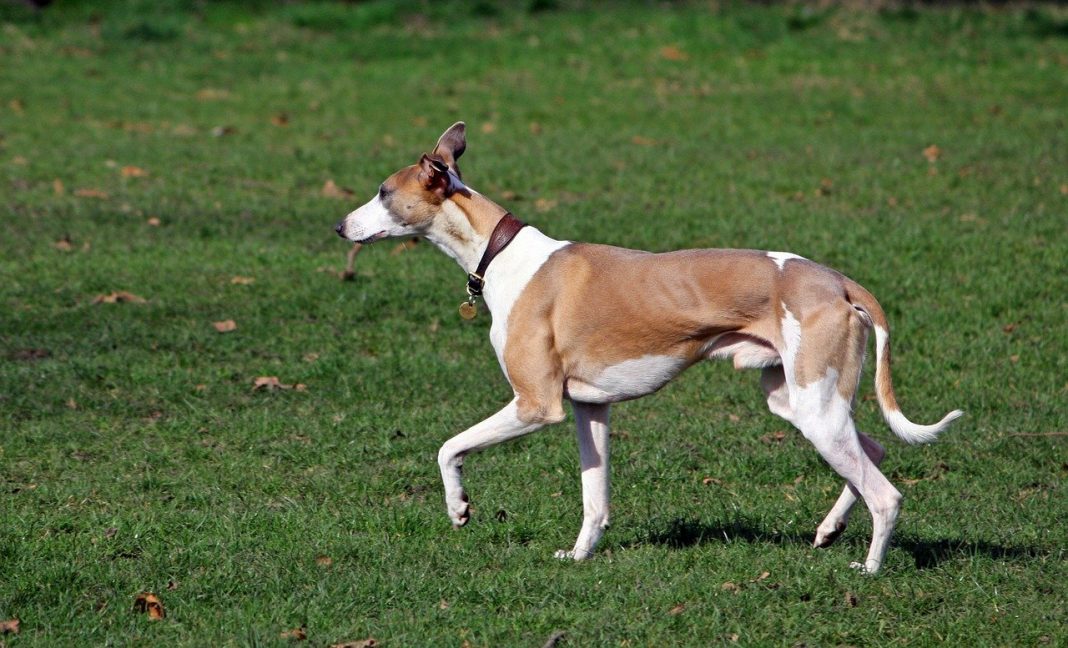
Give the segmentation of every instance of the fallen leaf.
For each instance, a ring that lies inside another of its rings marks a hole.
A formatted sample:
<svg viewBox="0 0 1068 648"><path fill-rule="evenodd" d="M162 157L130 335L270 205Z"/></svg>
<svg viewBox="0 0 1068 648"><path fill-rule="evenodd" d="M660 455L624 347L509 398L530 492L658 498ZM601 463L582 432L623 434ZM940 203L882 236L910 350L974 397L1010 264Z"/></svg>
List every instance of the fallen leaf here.
<svg viewBox="0 0 1068 648"><path fill-rule="evenodd" d="M73 251L74 247L71 240L67 234L63 238L57 241L53 245L53 247L58 250L65 252Z"/></svg>
<svg viewBox="0 0 1068 648"><path fill-rule="evenodd" d="M324 197L339 199L348 199L356 194L353 190L338 186L332 179L328 179L324 184L320 192Z"/></svg>
<svg viewBox="0 0 1068 648"><path fill-rule="evenodd" d="M923 149L923 155L929 163L936 163L941 156L942 150L936 145L933 144Z"/></svg>
<svg viewBox="0 0 1068 648"><path fill-rule="evenodd" d="M844 596L845 602L848 607L853 608L857 607L859 603L857 596L853 592L847 591Z"/></svg>
<svg viewBox="0 0 1068 648"><path fill-rule="evenodd" d="M1009 359L1013 363L1018 363L1020 358L1021 357L1017 354L1012 354Z"/></svg>
<svg viewBox="0 0 1068 648"><path fill-rule="evenodd" d="M12 163L20 166L24 166L28 164L28 159L21 155L17 155L12 159Z"/></svg>
<svg viewBox="0 0 1068 648"><path fill-rule="evenodd" d="M723 481L719 479L712 477L706 477L701 481L705 485L713 484L718 485L722 485Z"/></svg>
<svg viewBox="0 0 1068 648"><path fill-rule="evenodd" d="M486 121L482 124L480 129L482 133L486 134L490 134L496 131L496 127L495 123Z"/></svg>
<svg viewBox="0 0 1068 648"><path fill-rule="evenodd" d="M20 620L17 618L8 620L0 621L0 634L18 634L20 630Z"/></svg>
<svg viewBox="0 0 1068 648"><path fill-rule="evenodd" d="M264 390L285 389L289 389L291 385L285 385L281 383L277 376L261 376L254 379L253 390Z"/></svg>
<svg viewBox="0 0 1068 648"><path fill-rule="evenodd" d="M123 166L120 172L122 177L144 177L148 175L147 171L139 167L131 165Z"/></svg>
<svg viewBox="0 0 1068 648"><path fill-rule="evenodd" d="M685 604L678 604L669 610L667 614L674 616L682 613L685 609Z"/></svg>
<svg viewBox="0 0 1068 648"><path fill-rule="evenodd" d="M531 122L529 125L530 134L535 135L540 135L543 131L542 125L538 122Z"/></svg>
<svg viewBox="0 0 1068 648"><path fill-rule="evenodd" d="M689 59L689 55L678 47L674 45L669 45L660 48L659 53L661 58L672 61L685 61Z"/></svg>
<svg viewBox="0 0 1068 648"><path fill-rule="evenodd" d="M54 193L57 196L61 196L65 194L65 188L64 184L59 178L54 179L52 184Z"/></svg>
<svg viewBox="0 0 1068 648"><path fill-rule="evenodd" d="M445 610L449 609L450 605L445 599L441 599L438 606L440 610Z"/></svg>
<svg viewBox="0 0 1068 648"><path fill-rule="evenodd" d="M546 212L551 210L557 206L557 201L555 200L541 198L535 199L534 208L539 212Z"/></svg>
<svg viewBox="0 0 1068 648"><path fill-rule="evenodd" d="M305 354L304 354L303 358L305 362L311 363L316 361L320 356L320 354L315 352L310 352Z"/></svg>
<svg viewBox="0 0 1068 648"><path fill-rule="evenodd" d="M284 112L280 112L272 116L270 121L274 125L279 127L283 127L288 126L290 119L288 113Z"/></svg>
<svg viewBox="0 0 1068 648"><path fill-rule="evenodd" d="M150 620L160 620L166 617L163 605L160 599L152 593L148 592L144 592L136 596L134 603L134 611L140 613L147 613Z"/></svg>
<svg viewBox="0 0 1068 648"><path fill-rule="evenodd" d="M1063 195L1068 195L1068 184L1061 184L1059 188L1060 193Z"/></svg>
<svg viewBox="0 0 1068 648"><path fill-rule="evenodd" d="M739 415L735 414L731 413L733 414L728 414L728 418L730 422L736 422L734 423L740 422L741 418Z"/></svg>
<svg viewBox="0 0 1068 648"><path fill-rule="evenodd" d="M636 135L631 138L631 143L642 146L654 146L658 143L654 140L640 135Z"/></svg>
<svg viewBox="0 0 1068 648"><path fill-rule="evenodd" d="M775 443L779 443L783 441L786 437L786 433L780 430L770 434L761 435L760 440L767 444Z"/></svg>
<svg viewBox="0 0 1068 648"><path fill-rule="evenodd" d="M327 567L331 566L333 562L332 558L326 555L320 555L315 558L316 564L321 567Z"/></svg>
<svg viewBox="0 0 1068 648"><path fill-rule="evenodd" d="M222 137L230 135L236 133L236 128L232 126L226 126L220 125L212 128L211 133L212 137Z"/></svg>
<svg viewBox="0 0 1068 648"><path fill-rule="evenodd" d="M377 640L373 638L362 639L364 640L337 643L329 645L329 648L376 648L378 645Z"/></svg>
<svg viewBox="0 0 1068 648"><path fill-rule="evenodd" d="M1002 326L1002 331L1007 334L1009 334L1016 330L1017 326L1017 323L1010 323Z"/></svg>
<svg viewBox="0 0 1068 648"><path fill-rule="evenodd" d="M167 590L172 591L177 590L179 586L178 582L174 580L169 580L166 587Z"/></svg>
<svg viewBox="0 0 1068 648"><path fill-rule="evenodd" d="M825 196L832 194L833 185L833 181L828 178L822 178L819 183L819 187L817 190L818 195Z"/></svg>
<svg viewBox="0 0 1068 648"><path fill-rule="evenodd" d="M26 349L21 349L14 351L11 355L11 359L19 361L30 361L44 359L51 356L50 350L42 348L28 348Z"/></svg>
<svg viewBox="0 0 1068 648"><path fill-rule="evenodd" d="M255 279L251 277L241 276L235 276L231 278L230 283L236 285L248 285L254 283Z"/></svg>
<svg viewBox="0 0 1068 648"><path fill-rule="evenodd" d="M224 89L210 88L203 88L196 93L196 98L201 101L214 101L229 98L230 92Z"/></svg>
<svg viewBox="0 0 1068 648"><path fill-rule="evenodd" d="M110 527L104 531L104 538L113 538L118 533L118 529L115 527Z"/></svg>
<svg viewBox="0 0 1068 648"><path fill-rule="evenodd" d="M213 322L213 327L220 333L224 333L231 332L237 329L236 321L229 319L228 320Z"/></svg>
<svg viewBox="0 0 1068 648"><path fill-rule="evenodd" d="M106 192L93 188L79 188L73 194L78 197L90 198L105 199L109 197Z"/></svg>
<svg viewBox="0 0 1068 648"><path fill-rule="evenodd" d="M148 301L143 298L127 291L116 291L106 295L99 295L93 299L92 304L109 303L145 303Z"/></svg>
<svg viewBox="0 0 1068 648"><path fill-rule="evenodd" d="M766 571L763 571L760 575L751 581L749 582L759 582L766 579L770 577L770 572Z"/></svg>
<svg viewBox="0 0 1068 648"><path fill-rule="evenodd" d="M161 221L158 217L154 217L154 216L147 219L146 224L150 226L157 227L161 226Z"/></svg>
<svg viewBox="0 0 1068 648"><path fill-rule="evenodd" d="M733 582L728 581L721 584L721 591L727 591L735 593L740 592L741 588Z"/></svg>
<svg viewBox="0 0 1068 648"><path fill-rule="evenodd" d="M78 410L78 404L74 398L69 398L66 402L66 408L73 410Z"/></svg>
<svg viewBox="0 0 1068 648"><path fill-rule="evenodd" d="M306 628L303 626L290 630L284 631L280 633L280 638L298 641L307 640L307 635Z"/></svg>

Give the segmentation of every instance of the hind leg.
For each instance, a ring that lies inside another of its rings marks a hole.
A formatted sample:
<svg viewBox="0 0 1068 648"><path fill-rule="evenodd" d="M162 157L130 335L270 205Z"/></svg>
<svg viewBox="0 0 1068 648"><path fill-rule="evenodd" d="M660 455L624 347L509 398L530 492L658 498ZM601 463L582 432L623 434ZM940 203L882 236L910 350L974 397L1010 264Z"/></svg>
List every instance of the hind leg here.
<svg viewBox="0 0 1068 648"><path fill-rule="evenodd" d="M820 548L830 546L846 528L850 514L859 497L855 487L848 481L842 493L817 530L813 546ZM764 369L761 376L761 386L765 394L770 411L790 422L794 423L794 412L790 403L790 394L783 367L777 366ZM877 468L885 455L885 449L877 442L858 431L857 436L864 453Z"/></svg>
<svg viewBox="0 0 1068 648"><path fill-rule="evenodd" d="M845 530L852 510L858 499L858 495L854 487L848 481L840 496L817 529L813 547L820 548L828 547L836 541ZM879 443L862 433L858 431L857 434L864 451L875 466L879 466L885 454L885 450Z"/></svg>
<svg viewBox="0 0 1068 648"><path fill-rule="evenodd" d="M827 463L848 482L848 495L843 495L829 516L835 529L853 502L858 496L863 499L872 516L873 524L873 537L864 564L854 563L850 565L872 574L881 567L900 508L901 495L881 472L865 448L853 421L848 402L836 389L837 376L829 375L814 383L792 393L796 423L803 434L816 448Z"/></svg>

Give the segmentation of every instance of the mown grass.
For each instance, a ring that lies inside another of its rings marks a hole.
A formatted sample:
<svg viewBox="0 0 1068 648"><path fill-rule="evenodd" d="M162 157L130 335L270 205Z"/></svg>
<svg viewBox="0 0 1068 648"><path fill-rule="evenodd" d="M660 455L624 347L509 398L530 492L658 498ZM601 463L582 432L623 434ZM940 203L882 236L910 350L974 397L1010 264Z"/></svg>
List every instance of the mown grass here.
<svg viewBox="0 0 1068 648"><path fill-rule="evenodd" d="M304 626L313 645L374 637L384 645L538 646L557 630L569 645L1061 645L1068 640L1065 588L1068 357L1066 264L1068 44L1064 9L814 10L803 7L492 4L178 3L63 4L39 14L0 4L0 620L20 618L21 633L0 637L8 645L265 645L289 643L279 633ZM661 250L694 245L790 250L837 267L879 295L894 325L897 391L908 415L926 422L957 406L969 415L933 447L908 448L890 438L870 398L857 403L859 425L890 446L885 470L907 499L884 573L868 579L845 568L865 552L871 526L861 510L839 545L815 552L807 542L842 485L801 438L765 411L753 376L716 364L696 368L654 397L615 407L613 524L596 559L580 565L554 561L552 551L572 545L581 514L575 441L567 424L469 459L465 476L476 512L469 528L453 533L444 514L435 457L441 442L504 404L509 393L487 341L488 321L458 321L463 273L428 245L394 255L388 242L369 248L358 259L356 281L338 282L345 250L330 228L394 169L412 162L457 118L471 126L464 178L552 236ZM130 610L142 590L159 594L168 616L156 623ZM306 390L252 391L253 379L269 374ZM148 303L92 304L96 295L128 290ZM351 199L329 198L320 191L327 179L356 191ZM211 322L234 318L237 331L217 334Z"/></svg>

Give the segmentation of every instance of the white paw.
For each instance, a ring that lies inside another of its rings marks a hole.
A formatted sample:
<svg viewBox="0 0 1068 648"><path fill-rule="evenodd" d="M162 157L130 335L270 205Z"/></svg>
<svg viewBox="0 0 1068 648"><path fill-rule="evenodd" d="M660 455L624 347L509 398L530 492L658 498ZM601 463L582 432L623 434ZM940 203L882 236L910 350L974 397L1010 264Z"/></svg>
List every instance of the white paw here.
<svg viewBox="0 0 1068 648"><path fill-rule="evenodd" d="M447 499L447 503L448 514L453 524L453 528L459 528L467 524L470 519L470 507L468 502L468 498L465 492L461 492L460 497L453 499Z"/></svg>
<svg viewBox="0 0 1068 648"><path fill-rule="evenodd" d="M849 567L861 573L871 575L877 573L880 567L880 562L873 560L869 560L865 563L855 562L850 562Z"/></svg>
<svg viewBox="0 0 1068 648"><path fill-rule="evenodd" d="M555 558L562 560L570 560L581 561L592 557L592 552L573 549L571 550L560 550L554 553Z"/></svg>

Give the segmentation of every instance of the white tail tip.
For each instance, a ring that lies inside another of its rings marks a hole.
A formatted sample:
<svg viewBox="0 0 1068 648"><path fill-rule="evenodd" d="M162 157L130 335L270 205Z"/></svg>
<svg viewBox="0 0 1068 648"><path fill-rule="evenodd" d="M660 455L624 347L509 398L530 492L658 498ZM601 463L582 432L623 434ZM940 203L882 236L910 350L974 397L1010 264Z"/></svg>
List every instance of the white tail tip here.
<svg viewBox="0 0 1068 648"><path fill-rule="evenodd" d="M924 444L932 442L955 420L965 413L960 410L954 410L941 419L938 423L930 425L922 425L913 423L906 418L901 411L888 412L885 416L886 421L894 433L900 438L910 444Z"/></svg>

